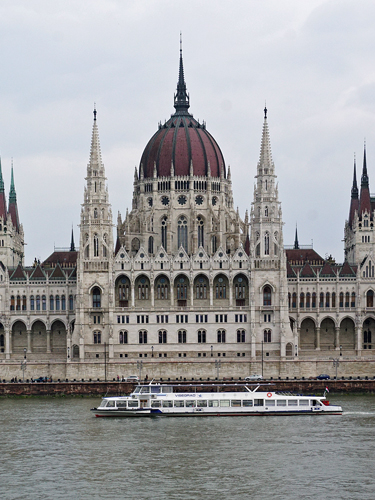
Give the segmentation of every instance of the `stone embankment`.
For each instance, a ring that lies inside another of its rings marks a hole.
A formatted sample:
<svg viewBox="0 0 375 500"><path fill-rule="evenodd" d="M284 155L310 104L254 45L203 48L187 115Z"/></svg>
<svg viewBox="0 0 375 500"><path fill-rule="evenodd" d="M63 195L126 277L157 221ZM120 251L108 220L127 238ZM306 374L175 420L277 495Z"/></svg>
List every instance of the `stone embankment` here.
<svg viewBox="0 0 375 500"><path fill-rule="evenodd" d="M0 396L89 396L120 395L129 394L134 387L133 383L118 381L62 381L57 382L0 382ZM307 394L312 393L323 393L327 386L331 393L341 393L345 392L358 393L375 393L375 378L354 379L308 380L264 380L261 384L271 384L266 387L273 391L289 391ZM244 383L240 380L226 380L222 381L210 380L202 380L170 381L163 380L162 383L181 384L181 390L188 391L188 386L191 385L191 390L198 389L202 383L205 391L217 385L225 384L225 390L240 390Z"/></svg>

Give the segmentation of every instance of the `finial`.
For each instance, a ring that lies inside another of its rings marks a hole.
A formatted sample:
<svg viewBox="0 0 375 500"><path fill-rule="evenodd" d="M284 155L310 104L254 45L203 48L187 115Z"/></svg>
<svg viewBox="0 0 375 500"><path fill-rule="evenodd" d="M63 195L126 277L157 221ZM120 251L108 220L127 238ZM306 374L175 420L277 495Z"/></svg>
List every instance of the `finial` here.
<svg viewBox="0 0 375 500"><path fill-rule="evenodd" d="M190 107L189 100L189 96L186 89L186 84L184 78L184 74L182 52L182 34L180 31L180 54L179 69L179 73L177 87L177 91L174 97L174 106L177 112L181 112L186 114L189 107Z"/></svg>
<svg viewBox="0 0 375 500"><path fill-rule="evenodd" d="M267 112L266 101L265 101L264 116L265 119L267 119Z"/></svg>
<svg viewBox="0 0 375 500"><path fill-rule="evenodd" d="M182 58L182 31L180 31L180 55Z"/></svg>
<svg viewBox="0 0 375 500"><path fill-rule="evenodd" d="M96 109L96 104L94 101L94 112L93 110L94 117L94 121L96 121L97 110Z"/></svg>

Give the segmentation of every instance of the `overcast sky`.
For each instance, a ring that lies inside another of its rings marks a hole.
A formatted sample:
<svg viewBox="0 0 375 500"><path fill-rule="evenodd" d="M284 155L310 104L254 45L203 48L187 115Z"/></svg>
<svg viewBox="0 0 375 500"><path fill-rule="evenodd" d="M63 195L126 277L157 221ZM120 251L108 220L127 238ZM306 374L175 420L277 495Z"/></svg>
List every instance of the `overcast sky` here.
<svg viewBox="0 0 375 500"><path fill-rule="evenodd" d="M144 148L157 126L173 113L173 98L178 76L179 34L182 30L185 77L190 98L190 110L196 119L205 120L209 131L220 145L227 165L231 166L235 205L239 206L241 217L251 207L254 179L260 148L264 103L267 102L269 129L283 212L285 244L293 244L296 223L301 246L313 243L315 250L323 256L332 254L339 263L343 261L343 230L349 211L354 152L357 156L358 176L360 180L365 138L371 190L375 191L375 34L375 2L368 0L272 0L212 0L190 1L162 0L155 1L77 0L1 0L0 5L0 150L3 174L8 197L12 157L20 219L24 228L26 245L26 264L31 264L35 257L43 260L57 247L69 247L72 225L77 244L79 240L79 218L90 146L94 101L97 107L101 147L115 224L119 210L123 216L131 204L134 167L138 165Z"/></svg>

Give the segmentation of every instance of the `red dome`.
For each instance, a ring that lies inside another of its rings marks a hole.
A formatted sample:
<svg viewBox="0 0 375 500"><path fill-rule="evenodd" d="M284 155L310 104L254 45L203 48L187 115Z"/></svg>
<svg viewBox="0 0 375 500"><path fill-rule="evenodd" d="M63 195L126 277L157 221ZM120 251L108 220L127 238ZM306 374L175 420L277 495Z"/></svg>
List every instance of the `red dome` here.
<svg viewBox="0 0 375 500"><path fill-rule="evenodd" d="M192 161L194 176L207 176L209 164L212 177L220 177L221 168L226 178L224 158L218 145L206 129L205 124L198 123L188 111L190 105L184 78L182 51L180 47L180 55L179 76L176 93L174 97L174 105L176 112L164 125L160 125L159 129L149 141L142 155L141 162L145 178L152 178L155 163L158 177L169 177L171 173L171 166L173 162L175 176L189 176Z"/></svg>
<svg viewBox="0 0 375 500"><path fill-rule="evenodd" d="M188 176L190 172L190 165L191 161L193 165L193 175L198 176L207 176L209 163L212 177L220 177L220 171L223 166L225 178L225 162L221 151L215 140L206 129L205 125L197 122L191 114L176 112L164 125L159 127L159 129L149 141L143 153L141 160L145 178L153 177L154 163L156 163L157 177L170 176L172 161L173 163L175 176Z"/></svg>

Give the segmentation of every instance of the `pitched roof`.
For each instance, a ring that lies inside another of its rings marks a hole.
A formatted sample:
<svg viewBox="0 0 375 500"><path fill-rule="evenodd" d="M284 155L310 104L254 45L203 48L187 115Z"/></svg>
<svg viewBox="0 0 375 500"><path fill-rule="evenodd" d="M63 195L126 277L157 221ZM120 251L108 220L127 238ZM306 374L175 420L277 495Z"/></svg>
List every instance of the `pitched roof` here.
<svg viewBox="0 0 375 500"><path fill-rule="evenodd" d="M60 264L62 268L69 267L75 267L76 265L78 253L77 251L55 251L41 264L45 267L54 267Z"/></svg>
<svg viewBox="0 0 375 500"><path fill-rule="evenodd" d="M316 274L309 263L306 262L306 263L303 267L300 272L300 277L316 277Z"/></svg>
<svg viewBox="0 0 375 500"><path fill-rule="evenodd" d="M320 272L320 276L325 277L335 277L336 275L330 264L327 261L323 266L323 267Z"/></svg>
<svg viewBox="0 0 375 500"><path fill-rule="evenodd" d="M342 277L354 277L357 275L347 261L345 261L339 273L339 276Z"/></svg>

